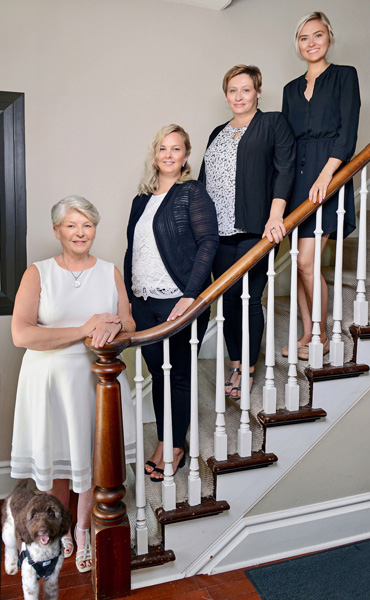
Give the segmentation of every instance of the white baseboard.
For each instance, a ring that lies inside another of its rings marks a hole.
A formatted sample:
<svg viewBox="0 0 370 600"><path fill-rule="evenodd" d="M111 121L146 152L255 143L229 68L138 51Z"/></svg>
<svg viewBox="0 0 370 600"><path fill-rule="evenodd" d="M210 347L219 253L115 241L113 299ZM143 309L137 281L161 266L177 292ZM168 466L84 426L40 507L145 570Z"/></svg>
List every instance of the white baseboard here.
<svg viewBox="0 0 370 600"><path fill-rule="evenodd" d="M303 507L242 519L234 531L234 537L225 544L216 555L213 550L213 557L200 572L208 574L219 573L240 568L252 566L338 546L370 538L370 494L360 495Z"/></svg>
<svg viewBox="0 0 370 600"><path fill-rule="evenodd" d="M17 481L10 477L10 461L0 461L0 499L2 499L9 495L12 491Z"/></svg>

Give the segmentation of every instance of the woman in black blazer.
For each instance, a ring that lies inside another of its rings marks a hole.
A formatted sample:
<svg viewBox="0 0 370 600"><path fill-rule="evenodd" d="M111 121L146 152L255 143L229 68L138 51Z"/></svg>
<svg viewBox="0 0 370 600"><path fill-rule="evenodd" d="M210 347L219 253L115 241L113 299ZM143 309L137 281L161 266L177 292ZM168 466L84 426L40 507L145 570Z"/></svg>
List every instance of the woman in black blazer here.
<svg viewBox="0 0 370 600"><path fill-rule="evenodd" d="M214 205L202 183L191 178L188 160L191 148L188 134L180 126L172 124L161 128L153 138L147 158L145 173L139 186L139 193L133 200L127 231L128 244L124 265L125 283L137 329L143 331L166 321L174 320L186 311L205 287L211 283L211 269L218 243L217 219ZM170 338L172 427L173 443L173 472L185 464L184 443L190 420L190 390L191 356L190 341L191 325ZM163 440L164 411L163 400L164 391L163 350L162 342L142 346L142 352L152 377L152 393L157 426L158 445L145 464L145 471L153 482L162 482L164 477ZM208 324L209 314L208 308L198 318L198 338L200 346Z"/></svg>
<svg viewBox="0 0 370 600"><path fill-rule="evenodd" d="M223 88L226 100L233 114L233 118L213 131L210 137L201 170L200 176L215 204L219 228L220 244L213 265L213 273L216 279L265 236L272 242L280 243L286 233L283 222L284 210L292 188L294 179L295 145L294 135L285 117L279 112L262 113L256 106L261 95L262 78L260 70L256 66L236 65L224 75ZM224 296L225 338L230 359L230 370L225 385L225 393L234 398L240 398L242 323L242 306L241 302L242 284L240 279ZM251 389L264 326L261 298L267 279L267 256L250 271L249 282L250 363L249 368Z"/></svg>
<svg viewBox="0 0 370 600"><path fill-rule="evenodd" d="M327 53L334 40L333 30L327 17L321 12L314 12L300 19L295 32L296 51L299 57L307 62L307 72L289 83L284 87L283 112L293 129L297 142L297 158L295 183L289 207L291 212L307 198L314 202L322 202L335 171L343 164L349 161L355 150L359 117L360 101L358 78L355 67L330 64L327 59ZM312 335L312 315L315 213L298 228L298 299L303 325L303 334L297 343L298 357L306 361L309 356L309 345ZM329 237L336 238L337 222L338 193L323 205L322 222L322 251ZM346 187L345 197L344 238L356 228L353 186L352 180ZM329 353L329 343L326 333L326 324L328 292L325 280L321 275L321 340L324 354ZM288 345L282 349L283 356L288 356Z"/></svg>

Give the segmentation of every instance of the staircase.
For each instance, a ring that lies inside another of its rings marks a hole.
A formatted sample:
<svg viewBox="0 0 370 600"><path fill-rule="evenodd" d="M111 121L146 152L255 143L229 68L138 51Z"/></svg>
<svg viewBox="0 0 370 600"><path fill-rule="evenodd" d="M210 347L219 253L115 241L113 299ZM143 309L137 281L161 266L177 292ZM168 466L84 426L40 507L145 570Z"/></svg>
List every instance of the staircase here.
<svg viewBox="0 0 370 600"><path fill-rule="evenodd" d="M198 364L200 410L200 474L202 482L202 498L213 497L227 502L231 509L219 515L198 521L164 524L165 547L172 550L176 559L175 563L133 573L133 588L199 573L212 573L216 568L220 556L224 563L229 554L235 555L237 546L243 545L243 564L247 566L268 560L271 555L270 543L260 555L246 543L242 525L251 507L263 496L330 430L370 387L370 378L364 366L358 377L327 382L315 382L313 392L313 408L320 408L327 413L327 417L311 423L301 423L283 427L265 428L257 418L262 409L262 389L264 382L264 353L261 352L256 370L257 374L251 397L251 426L253 437L252 451L257 453L265 446L265 452L275 453L279 460L267 469L246 470L233 473L221 472L214 476L207 462L213 453L214 410L216 359L199 359ZM353 339L349 329L353 319L353 302L355 295L358 239L350 237L344 243L343 280L343 338L345 342L345 363L351 362L353 353ZM277 408L284 409L284 388L287 378L288 360L280 355L279 349L287 343L287 333L289 326L289 297L275 297L275 321L276 355L275 378L277 390ZM157 516L162 507L161 485L153 483L146 477L147 512L150 546L157 546L162 543L162 532ZM226 423L229 455L237 454L237 433L240 417L239 403L227 398ZM135 465L130 465L132 474L126 484L128 492L126 499L132 534L132 544L135 545L135 529L136 509L133 490ZM298 378L300 389L300 406L306 406L310 399L310 385L306 375L307 361L298 361ZM184 503L187 499L187 480L189 472L189 456L185 467L176 474L177 502ZM148 423L144 426L145 456L150 456L156 444L155 424ZM329 315L332 315L334 272L334 266L322 268L329 290ZM370 364L370 342L366 342L358 357L358 363ZM190 554L186 547L192 546L192 539L197 539L197 545ZM332 332L332 319L328 318L329 340ZM367 246L367 264L370 260L370 242ZM237 568L240 564L231 562L229 568ZM334 257L335 244L329 241ZM333 539L327 539L328 546L335 543ZM329 366L328 354L323 363ZM366 222L370 227L370 211ZM225 359L225 372L229 366ZM202 533L202 542L199 538L200 529ZM328 382L331 390L327 394ZM293 546L292 554L298 549Z"/></svg>
<svg viewBox="0 0 370 600"><path fill-rule="evenodd" d="M356 274L352 271L358 244L351 239L345 241L343 268L343 316L339 317L336 309L336 333L339 319L342 323L341 337L344 344L344 364L322 364L316 352L313 365L280 356L280 349L288 340L290 306L287 298L277 298L275 302L275 329L267 324L266 346L266 370L262 351L259 359L249 408L247 394L241 398L241 408L236 401L223 398L222 315L222 298L217 304L217 360L203 359L192 363L192 372L198 373L198 408L192 414L190 450L191 461L173 477L168 469L163 484L152 483L143 473L143 459L151 454L156 440L154 425L149 423L141 430L142 405L141 344L163 339L165 346L165 374L169 372L168 336L195 317L272 249L265 238L200 295L184 316L173 323L165 323L147 331L119 335L113 343L96 352L100 359L93 367L102 382L98 385L97 404L96 449L94 471L98 502L94 510L92 529L95 556L93 576L101 597L119 597L128 593L127 580L113 581L102 569L108 548L104 540L110 535L109 552L120 552L123 570L127 574L130 558L126 551L122 551L123 529L128 532L124 508L119 500L125 495L119 483L125 476L125 467L121 459L120 419L116 409L120 391L113 381L122 367L114 357L127 346L137 347L136 393L138 416L137 445L138 450L137 465L127 467L127 493L124 499L131 519L131 551L132 587L141 587L196 574L227 570L335 544L345 528L325 527L326 521L337 524L342 511L350 513L347 504L319 509L309 506L282 514L256 517L255 509L259 502L270 494L315 447L342 421L370 390L370 343L362 339L370 336L369 326L351 328L354 298L363 307L369 291L363 268L356 297ZM370 160L370 145L334 177L330 190L331 194ZM307 201L285 219L286 229L291 231L317 208ZM369 260L369 248L363 226L369 220L366 211L366 193L362 188L361 205L360 245ZM298 406L287 411L285 393L288 382L296 382L300 394ZM330 266L324 273L331 289L333 284L333 270ZM360 537L367 529L360 519L354 527ZM370 517L370 497L368 511L352 510L357 515ZM269 283L274 288L273 264L270 260ZM268 320L274 295L269 292ZM329 340L334 323L328 319ZM362 502L354 498L349 504L354 506ZM192 333L191 343L196 344L196 333ZM333 293L329 291L329 304L333 303ZM199 413L199 440L194 434L198 426ZM201 494L193 493L201 483ZM338 306L338 287L336 283L336 306ZM252 438L251 447L244 443ZM275 353L270 352L275 342Z"/></svg>

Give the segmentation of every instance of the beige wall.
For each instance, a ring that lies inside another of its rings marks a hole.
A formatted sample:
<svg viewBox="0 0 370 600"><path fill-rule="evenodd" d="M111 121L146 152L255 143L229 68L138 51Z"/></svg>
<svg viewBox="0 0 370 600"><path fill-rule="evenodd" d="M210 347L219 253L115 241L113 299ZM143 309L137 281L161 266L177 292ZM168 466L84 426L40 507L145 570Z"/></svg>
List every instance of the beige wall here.
<svg viewBox="0 0 370 600"><path fill-rule="evenodd" d="M369 406L370 392L367 392L351 410L295 465L272 490L267 493L247 514L248 517L278 511L290 509L370 492L370 475L369 466L370 440L369 436L370 420Z"/></svg>
<svg viewBox="0 0 370 600"><path fill-rule="evenodd" d="M135 193L149 139L160 126L177 121L189 131L194 146L191 161L196 175L210 129L229 118L220 87L223 74L233 64L243 62L260 65L264 80L261 110L280 110L283 84L302 73L305 65L294 54L292 36L296 20L310 8L306 0L235 0L225 11L219 12L156 0L2 0L0 26L1 86L3 90L24 91L26 95L27 194L28 200L28 263L45 258L59 252L50 227L49 212L52 204L67 194L76 193L85 196L98 206L102 218L94 248L96 254L121 266L125 247L125 228L131 201ZM367 53L370 4L367 0L321 0L320 6L331 18L338 39L333 55L333 62L356 65L360 76L363 101L359 147L365 144L370 121L368 63ZM20 352L12 348L9 335L9 318L0 316L0 416L1 420L0 461L9 460L12 411Z"/></svg>

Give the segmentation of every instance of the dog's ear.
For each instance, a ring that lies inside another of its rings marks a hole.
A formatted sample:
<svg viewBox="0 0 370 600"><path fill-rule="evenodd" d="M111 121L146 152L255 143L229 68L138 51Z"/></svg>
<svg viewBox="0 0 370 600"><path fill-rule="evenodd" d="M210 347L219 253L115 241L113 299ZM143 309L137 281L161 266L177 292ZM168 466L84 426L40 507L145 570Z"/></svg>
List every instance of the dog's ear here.
<svg viewBox="0 0 370 600"><path fill-rule="evenodd" d="M3 529L5 523L7 520L7 506L8 500L4 500L1 511L1 523Z"/></svg>
<svg viewBox="0 0 370 600"><path fill-rule="evenodd" d="M29 507L27 504L22 510L18 513L16 521L16 532L22 541L23 541L27 544L31 544L33 541L33 539L28 531L27 524L31 518Z"/></svg>
<svg viewBox="0 0 370 600"><path fill-rule="evenodd" d="M72 520L72 516L70 512L63 507L62 508L62 519L60 535L63 536L67 534L71 526Z"/></svg>

